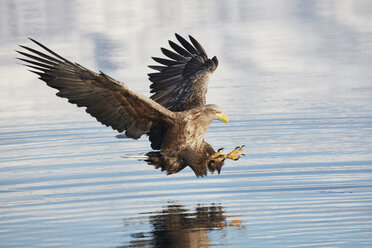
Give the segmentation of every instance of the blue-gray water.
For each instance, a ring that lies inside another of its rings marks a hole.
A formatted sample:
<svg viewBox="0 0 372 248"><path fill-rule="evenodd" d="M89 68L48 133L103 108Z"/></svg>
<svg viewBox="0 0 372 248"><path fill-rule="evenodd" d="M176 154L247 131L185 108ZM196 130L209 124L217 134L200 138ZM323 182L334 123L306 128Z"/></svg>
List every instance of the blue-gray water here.
<svg viewBox="0 0 372 248"><path fill-rule="evenodd" d="M246 247L372 247L372 80L372 3L368 1L241 1L20 1L2 0L0 7L0 247L201 247L205 246ZM117 133L101 125L80 109L55 96L55 90L48 88L15 60L17 44L32 45L27 36L37 39L62 55L96 71L101 70L148 96L147 65L151 63L150 56L160 56L159 46L167 46L167 39L174 39L174 31L184 35L191 34L202 43L210 56L216 55L221 63L210 81L207 102L219 104L230 117L229 125L213 123L205 139L216 148L223 147L228 151L241 144L246 144L246 156L238 161L227 161L220 174L197 179L189 168L170 177L135 158L151 150L146 136L137 141L116 138Z"/></svg>

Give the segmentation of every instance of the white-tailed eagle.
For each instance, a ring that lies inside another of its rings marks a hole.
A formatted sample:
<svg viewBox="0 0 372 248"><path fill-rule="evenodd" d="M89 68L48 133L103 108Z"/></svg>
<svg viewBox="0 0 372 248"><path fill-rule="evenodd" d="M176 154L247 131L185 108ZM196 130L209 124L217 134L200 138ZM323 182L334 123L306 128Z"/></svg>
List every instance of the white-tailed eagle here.
<svg viewBox="0 0 372 248"><path fill-rule="evenodd" d="M228 117L217 105L207 104L205 98L209 77L217 68L218 62L216 57L209 59L204 49L193 37L189 36L190 42L176 34L179 44L169 41L172 51L161 47L163 54L169 58L153 58L159 65L148 66L158 72L149 73L150 87L153 95L149 98L142 95L120 82L101 72L96 73L78 64L69 61L35 40L31 40L47 52L42 52L26 46L21 46L25 51L16 51L24 56L21 60L49 86L58 90L57 96L67 98L69 102L75 104L79 107L86 107L86 112L103 124L111 127L119 132L125 131L127 137L137 139L144 134L148 134L152 149L160 151L149 152L147 162L172 174L178 172L187 166L191 167L197 176L203 176L207 174L207 168L213 173L216 169L219 174L225 158L237 160L241 155L242 147L237 147L230 154L222 155L222 149L216 152L203 138L212 120L219 120L228 123Z"/></svg>

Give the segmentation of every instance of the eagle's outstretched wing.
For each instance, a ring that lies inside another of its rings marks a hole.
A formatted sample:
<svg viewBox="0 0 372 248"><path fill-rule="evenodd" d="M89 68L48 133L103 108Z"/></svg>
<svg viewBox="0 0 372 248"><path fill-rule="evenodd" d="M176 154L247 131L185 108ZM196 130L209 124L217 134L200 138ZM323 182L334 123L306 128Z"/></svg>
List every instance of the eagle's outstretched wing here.
<svg viewBox="0 0 372 248"><path fill-rule="evenodd" d="M103 124L121 132L125 130L128 137L136 139L149 130L154 122L161 123L172 121L175 114L154 101L136 92L125 85L111 78L103 73L96 73L78 64L71 62L57 54L35 40L31 40L45 50L48 54L36 50L25 46L20 46L28 51L16 51L25 57L19 59L27 63L26 65L31 68L31 71L39 75L41 80L45 81L47 85L58 90L57 96L63 97L68 99L70 103L73 103L80 107L84 106L89 114L94 117Z"/></svg>
<svg viewBox="0 0 372 248"><path fill-rule="evenodd" d="M210 74L217 68L218 62L216 57L209 59L203 47L191 35L189 38L192 44L177 34L175 35L181 46L169 40L169 45L173 48L174 52L161 47L162 53L170 59L153 57L153 59L161 65L154 65L149 67L159 72L149 74L149 79L152 83L150 87L153 94L151 98L165 107L173 111L181 111L188 110L192 108L204 105L206 104L205 96L207 89Z"/></svg>

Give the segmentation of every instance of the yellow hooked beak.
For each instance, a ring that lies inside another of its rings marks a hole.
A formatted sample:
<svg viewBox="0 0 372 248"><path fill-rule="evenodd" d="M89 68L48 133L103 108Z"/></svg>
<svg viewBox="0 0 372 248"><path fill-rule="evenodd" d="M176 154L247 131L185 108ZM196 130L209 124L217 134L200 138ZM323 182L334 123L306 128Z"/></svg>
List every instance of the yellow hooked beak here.
<svg viewBox="0 0 372 248"><path fill-rule="evenodd" d="M219 113L215 115L217 119L227 124L229 120L226 114L224 113Z"/></svg>

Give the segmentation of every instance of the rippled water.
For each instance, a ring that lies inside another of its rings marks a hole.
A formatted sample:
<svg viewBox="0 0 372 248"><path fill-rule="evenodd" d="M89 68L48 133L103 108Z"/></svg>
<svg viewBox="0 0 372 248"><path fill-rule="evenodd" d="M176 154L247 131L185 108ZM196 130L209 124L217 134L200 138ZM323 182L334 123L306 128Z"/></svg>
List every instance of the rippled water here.
<svg viewBox="0 0 372 248"><path fill-rule="evenodd" d="M1 72L0 97L0 247L201 247L205 246L248 247L372 247L372 90L371 75L372 55L371 16L372 4L366 1L268 1L260 4L255 1L190 1L180 4L170 1L149 2L145 1L116 2L92 1L0 1L0 68ZM26 37L33 37L68 58L97 71L102 70L148 96L147 65L151 63L150 56L160 56L159 46L166 46L174 32L193 35L203 44L210 56L217 55L220 61L219 67L212 79L207 97L209 102L219 104L231 118L229 125L213 123L205 139L216 148L223 147L228 151L241 144L246 144L246 156L238 161L228 161L219 174L197 179L190 168L169 177L137 158L151 150L146 136L139 140L119 139L114 131L97 123L83 111L54 96L55 91L50 89L14 60L17 44L31 45Z"/></svg>

